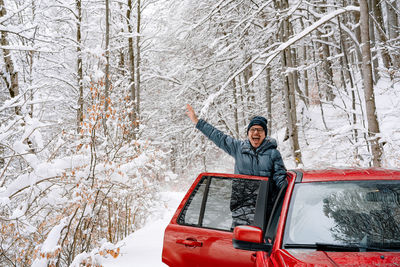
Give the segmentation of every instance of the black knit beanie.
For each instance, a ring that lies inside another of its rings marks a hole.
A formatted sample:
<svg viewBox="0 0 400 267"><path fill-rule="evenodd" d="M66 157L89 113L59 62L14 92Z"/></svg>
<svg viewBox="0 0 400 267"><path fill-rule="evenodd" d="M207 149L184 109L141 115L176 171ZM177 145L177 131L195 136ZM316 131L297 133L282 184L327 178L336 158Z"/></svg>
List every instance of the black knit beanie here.
<svg viewBox="0 0 400 267"><path fill-rule="evenodd" d="M250 129L253 125L259 125L264 129L265 133L266 136L267 134L267 119L261 116L255 116L250 122L247 128L247 135Z"/></svg>

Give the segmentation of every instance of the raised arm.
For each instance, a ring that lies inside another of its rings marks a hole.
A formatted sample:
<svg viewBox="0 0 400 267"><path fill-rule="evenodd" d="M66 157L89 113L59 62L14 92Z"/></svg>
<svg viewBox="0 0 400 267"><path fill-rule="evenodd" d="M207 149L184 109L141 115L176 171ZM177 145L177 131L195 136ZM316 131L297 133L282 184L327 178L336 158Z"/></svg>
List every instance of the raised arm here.
<svg viewBox="0 0 400 267"><path fill-rule="evenodd" d="M191 105L187 104L186 107L186 113L190 120L195 124L197 129L201 131L204 135L212 141L220 148L232 156L235 156L237 149L238 144L239 146L240 141L233 138L227 135L202 119L198 119Z"/></svg>

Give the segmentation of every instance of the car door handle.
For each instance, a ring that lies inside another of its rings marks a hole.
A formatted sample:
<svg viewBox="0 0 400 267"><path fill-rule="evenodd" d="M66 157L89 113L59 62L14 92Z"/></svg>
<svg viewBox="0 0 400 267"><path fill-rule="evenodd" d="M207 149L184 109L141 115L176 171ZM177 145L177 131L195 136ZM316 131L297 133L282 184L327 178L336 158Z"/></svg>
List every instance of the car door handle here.
<svg viewBox="0 0 400 267"><path fill-rule="evenodd" d="M255 253L254 252L251 256L251 260L252 262L256 262L257 254Z"/></svg>
<svg viewBox="0 0 400 267"><path fill-rule="evenodd" d="M186 245L184 246L191 247L202 247L203 243L202 242L198 242L196 239L192 238L187 238L186 240L182 239L180 239L176 240L176 243L179 244Z"/></svg>

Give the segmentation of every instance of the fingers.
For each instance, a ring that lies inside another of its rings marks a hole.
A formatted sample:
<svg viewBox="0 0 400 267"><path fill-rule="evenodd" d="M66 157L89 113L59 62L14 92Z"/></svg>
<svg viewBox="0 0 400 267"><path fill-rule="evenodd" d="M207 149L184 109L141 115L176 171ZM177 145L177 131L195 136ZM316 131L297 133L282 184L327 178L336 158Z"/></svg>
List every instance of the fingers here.
<svg viewBox="0 0 400 267"><path fill-rule="evenodd" d="M195 113L191 105L189 104L186 105L187 111L186 112L188 115L190 117L195 114Z"/></svg>
<svg viewBox="0 0 400 267"><path fill-rule="evenodd" d="M191 113L193 113L193 109L188 103L186 106L186 113L189 117L190 118L191 117Z"/></svg>
<svg viewBox="0 0 400 267"><path fill-rule="evenodd" d="M190 119L194 124L197 124L198 120L198 119L191 105L189 104L186 105L187 110L186 113Z"/></svg>
<svg viewBox="0 0 400 267"><path fill-rule="evenodd" d="M186 105L187 111L187 112L194 113L194 111L191 105L189 104Z"/></svg>

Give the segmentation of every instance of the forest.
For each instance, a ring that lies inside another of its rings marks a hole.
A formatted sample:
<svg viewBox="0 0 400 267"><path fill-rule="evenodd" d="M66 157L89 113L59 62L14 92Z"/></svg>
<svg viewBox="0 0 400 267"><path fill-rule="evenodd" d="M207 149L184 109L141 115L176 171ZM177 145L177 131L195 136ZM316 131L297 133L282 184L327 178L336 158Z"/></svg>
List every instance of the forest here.
<svg viewBox="0 0 400 267"><path fill-rule="evenodd" d="M107 256L118 257L120 251L116 243L143 226L149 211L157 200L157 192L166 189L183 190L200 171L229 170L230 160L194 128L185 114L185 105L190 103L201 117L233 137L246 139L246 127L253 116L260 115L268 118L268 135L276 138L287 168L374 167L400 168L400 3L396 0L308 0L0 0L0 266L98 266L101 258Z"/></svg>

